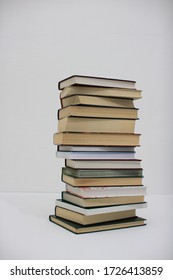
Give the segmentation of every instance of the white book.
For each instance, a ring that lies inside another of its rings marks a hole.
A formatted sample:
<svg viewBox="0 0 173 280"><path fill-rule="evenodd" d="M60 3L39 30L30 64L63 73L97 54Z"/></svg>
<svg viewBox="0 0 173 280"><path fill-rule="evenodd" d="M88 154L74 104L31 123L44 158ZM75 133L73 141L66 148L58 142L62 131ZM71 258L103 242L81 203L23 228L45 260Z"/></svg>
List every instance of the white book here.
<svg viewBox="0 0 173 280"><path fill-rule="evenodd" d="M134 152L134 147L120 147L122 146L118 147L102 146L98 147L100 146L65 146L59 145L58 147L58 151L77 151L81 152L85 151L90 152L109 152L107 151L116 152Z"/></svg>
<svg viewBox="0 0 173 280"><path fill-rule="evenodd" d="M90 215L101 214L115 212L130 210L140 209L148 207L146 202L142 203L130 204L125 205L121 205L111 206L101 207L85 208L69 203L57 199L56 202L56 206L57 206L76 212L85 215L89 216Z"/></svg>
<svg viewBox="0 0 173 280"><path fill-rule="evenodd" d="M61 151L57 151L56 153L56 157L60 158L71 159L134 159L135 155L135 153L133 152L71 152Z"/></svg>
<svg viewBox="0 0 173 280"><path fill-rule="evenodd" d="M116 187L118 186L112 187L74 187L68 184L66 184L65 189L66 187L66 191L73 194L84 198L89 197L87 198L104 197L124 196L141 196L146 195L146 187L142 186L128 186Z"/></svg>
<svg viewBox="0 0 173 280"><path fill-rule="evenodd" d="M68 168L69 167L76 169L137 169L141 168L141 160L134 159L130 160L80 160L66 159L65 164Z"/></svg>
<svg viewBox="0 0 173 280"><path fill-rule="evenodd" d="M135 81L127 80L114 79L110 78L95 77L89 76L74 75L60 81L58 84L58 88L61 89L73 85L83 85L94 86L105 87L109 87L124 88L135 89Z"/></svg>

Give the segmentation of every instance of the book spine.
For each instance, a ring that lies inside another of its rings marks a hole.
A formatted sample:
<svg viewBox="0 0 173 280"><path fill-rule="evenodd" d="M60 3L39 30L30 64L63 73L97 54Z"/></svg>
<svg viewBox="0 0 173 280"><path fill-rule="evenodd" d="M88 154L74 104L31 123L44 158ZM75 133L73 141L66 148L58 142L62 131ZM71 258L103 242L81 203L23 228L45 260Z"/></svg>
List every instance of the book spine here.
<svg viewBox="0 0 173 280"><path fill-rule="evenodd" d="M60 117L59 119L59 114L60 108L57 112L57 118L59 121Z"/></svg>

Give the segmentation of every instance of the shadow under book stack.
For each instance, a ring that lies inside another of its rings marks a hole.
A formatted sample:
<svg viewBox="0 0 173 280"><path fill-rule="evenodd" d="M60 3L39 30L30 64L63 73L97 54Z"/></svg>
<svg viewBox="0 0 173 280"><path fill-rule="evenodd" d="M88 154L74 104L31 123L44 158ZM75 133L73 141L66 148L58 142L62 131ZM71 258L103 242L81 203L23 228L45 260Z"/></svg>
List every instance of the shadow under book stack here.
<svg viewBox="0 0 173 280"><path fill-rule="evenodd" d="M137 209L145 208L146 204L145 199L146 189L142 184L143 171L141 167L141 159L135 159L135 147L140 145L140 134L135 133L135 123L138 118L138 110L134 105L134 100L141 98L141 91L136 89L134 81L121 80L86 76L79 76L75 75L59 82L60 96L62 107L58 112L58 132L54 134L54 144L57 145L57 157L65 159L65 167L62 168L62 180L65 184L66 189L62 194L62 198L56 200L55 214L49 217L51 221L75 233L83 233L140 226L146 225L146 220L137 216L136 213Z"/></svg>

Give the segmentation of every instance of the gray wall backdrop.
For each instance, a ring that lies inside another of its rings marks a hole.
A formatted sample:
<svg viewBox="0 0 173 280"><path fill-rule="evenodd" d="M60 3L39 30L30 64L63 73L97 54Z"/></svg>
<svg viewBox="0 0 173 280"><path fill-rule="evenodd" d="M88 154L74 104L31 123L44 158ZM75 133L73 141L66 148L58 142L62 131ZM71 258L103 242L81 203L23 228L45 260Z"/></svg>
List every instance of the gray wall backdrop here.
<svg viewBox="0 0 173 280"><path fill-rule="evenodd" d="M53 134L57 129L56 113L60 105L56 82L68 76L75 74L101 76L124 79L137 80L137 88L143 90L143 99L135 103L140 109L140 119L137 124L136 131L142 133L141 148L137 150L137 155L142 158L145 178L144 183L148 188L148 192L152 194L166 194L173 193L173 189L171 185L172 155L172 94L172 83L173 61L172 57L173 41L172 31L173 21L173 1L165 0L91 0L84 1L56 0L0 0L0 78L1 82L0 109L0 190L16 192L54 192L61 191L64 185L61 181L61 167L64 161L56 159L55 154L56 148L53 144Z"/></svg>

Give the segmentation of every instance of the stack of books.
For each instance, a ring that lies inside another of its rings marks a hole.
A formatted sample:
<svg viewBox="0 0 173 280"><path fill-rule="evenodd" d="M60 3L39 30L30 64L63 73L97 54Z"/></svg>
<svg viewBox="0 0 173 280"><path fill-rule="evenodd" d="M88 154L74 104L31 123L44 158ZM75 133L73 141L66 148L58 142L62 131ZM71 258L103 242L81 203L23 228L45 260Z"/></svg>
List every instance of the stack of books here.
<svg viewBox="0 0 173 280"><path fill-rule="evenodd" d="M146 208L145 198L146 190L142 183L143 171L141 167L141 160L135 158L135 147L140 146L140 134L135 133L135 123L138 118L138 110L134 105L135 99L141 98L141 90L136 90L134 81L121 80L86 76L77 76L75 75L59 82L60 97L62 108L58 110L58 132L54 134L54 144L57 145L57 157L65 159L65 167L62 168L62 180L65 184L65 191L62 192L61 199L56 200L55 214L49 216L49 220L75 233L83 233L139 226L146 225L146 220L136 215L137 209Z"/></svg>

